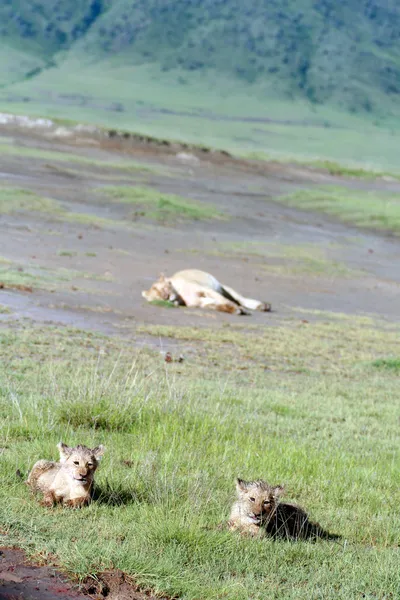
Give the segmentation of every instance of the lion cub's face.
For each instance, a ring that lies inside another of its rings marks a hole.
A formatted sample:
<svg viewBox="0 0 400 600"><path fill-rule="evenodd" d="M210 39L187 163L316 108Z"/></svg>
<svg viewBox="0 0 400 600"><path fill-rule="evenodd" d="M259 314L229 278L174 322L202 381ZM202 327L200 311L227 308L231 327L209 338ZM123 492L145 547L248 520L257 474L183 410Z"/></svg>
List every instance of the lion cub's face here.
<svg viewBox="0 0 400 600"><path fill-rule="evenodd" d="M260 525L267 520L270 515L275 511L280 496L284 490L282 486L271 486L264 481L260 480L248 482L241 479L237 479L236 484L236 488L241 512L245 518L256 525Z"/></svg>
<svg viewBox="0 0 400 600"><path fill-rule="evenodd" d="M60 462L63 466L64 473L66 471L73 481L81 485L89 485L92 483L94 474L96 470L100 459L104 452L104 447L101 445L93 449L80 445L72 448L61 442L57 446L60 452Z"/></svg>
<svg viewBox="0 0 400 600"><path fill-rule="evenodd" d="M158 281L154 283L148 291L142 291L142 296L149 302L157 300L172 301L176 299L176 294L171 282L166 279L162 274Z"/></svg>

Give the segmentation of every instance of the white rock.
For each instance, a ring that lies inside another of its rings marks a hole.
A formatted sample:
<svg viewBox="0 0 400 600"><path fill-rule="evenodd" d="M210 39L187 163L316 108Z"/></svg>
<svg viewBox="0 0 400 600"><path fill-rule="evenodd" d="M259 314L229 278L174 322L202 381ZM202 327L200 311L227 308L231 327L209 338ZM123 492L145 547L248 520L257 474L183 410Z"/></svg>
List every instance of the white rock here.
<svg viewBox="0 0 400 600"><path fill-rule="evenodd" d="M184 162L193 164L197 164L201 161L194 155L189 153L181 152L177 154L176 153L176 158L181 161Z"/></svg>

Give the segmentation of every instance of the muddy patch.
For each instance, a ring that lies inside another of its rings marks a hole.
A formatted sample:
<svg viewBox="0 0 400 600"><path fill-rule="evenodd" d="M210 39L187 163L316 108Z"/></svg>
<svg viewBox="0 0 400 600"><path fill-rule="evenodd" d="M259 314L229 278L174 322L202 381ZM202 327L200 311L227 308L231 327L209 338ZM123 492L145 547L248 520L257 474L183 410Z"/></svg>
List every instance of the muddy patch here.
<svg viewBox="0 0 400 600"><path fill-rule="evenodd" d="M80 592L77 586L70 583L56 571L53 567L47 566L39 566L28 561L21 550L15 549L4 548L0 550L0 600L14 600L18 599L29 600L82 600L88 597Z"/></svg>
<svg viewBox="0 0 400 600"><path fill-rule="evenodd" d="M94 600L102 600L106 598L110 600L156 600L156 597L147 591L141 591L130 578L120 571L111 571L102 573L95 577L90 577L80 586L69 581L53 567L41 565L28 561L23 551L12 548L1 548L0 553L0 600L84 600L90 598ZM167 600L167 598L158 596L157 600Z"/></svg>
<svg viewBox="0 0 400 600"><path fill-rule="evenodd" d="M117 571L104 572L95 578L89 576L82 587L83 591L91 597L101 599L106 598L109 600L169 600L164 596L154 596L150 591L141 591L127 575L122 572L117 570Z"/></svg>

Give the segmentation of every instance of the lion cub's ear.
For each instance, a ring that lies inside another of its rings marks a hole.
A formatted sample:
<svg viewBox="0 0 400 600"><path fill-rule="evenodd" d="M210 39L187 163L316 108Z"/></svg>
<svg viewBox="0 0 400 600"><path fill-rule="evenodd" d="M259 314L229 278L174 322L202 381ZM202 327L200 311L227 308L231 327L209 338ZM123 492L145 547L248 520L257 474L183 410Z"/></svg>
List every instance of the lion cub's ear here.
<svg viewBox="0 0 400 600"><path fill-rule="evenodd" d="M159 280L160 282L164 282L166 279L165 275L162 271L159 275Z"/></svg>
<svg viewBox="0 0 400 600"><path fill-rule="evenodd" d="M92 452L96 459L99 461L103 455L105 450L105 447L102 445L100 445L92 449Z"/></svg>
<svg viewBox="0 0 400 600"><path fill-rule="evenodd" d="M245 480L238 478L236 480L236 489L238 493L246 491L246 490L248 486L247 482Z"/></svg>
<svg viewBox="0 0 400 600"><path fill-rule="evenodd" d="M60 455L60 462L65 462L71 454L72 452L72 448L68 446L64 443L60 441L57 445Z"/></svg>
<svg viewBox="0 0 400 600"><path fill-rule="evenodd" d="M278 485L273 488L273 494L275 498L277 498L285 493L285 487L282 485Z"/></svg>

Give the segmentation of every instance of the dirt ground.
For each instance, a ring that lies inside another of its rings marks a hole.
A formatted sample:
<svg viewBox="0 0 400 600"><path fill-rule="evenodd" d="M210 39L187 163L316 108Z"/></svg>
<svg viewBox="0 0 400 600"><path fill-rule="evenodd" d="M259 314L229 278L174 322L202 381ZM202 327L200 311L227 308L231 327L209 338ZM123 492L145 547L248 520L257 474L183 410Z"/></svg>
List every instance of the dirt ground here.
<svg viewBox="0 0 400 600"><path fill-rule="evenodd" d="M247 163L211 155L182 157L168 148L151 150L142 144L125 146L114 141L108 143L76 138L67 142L15 130L0 130L0 134L17 147L72 153L85 160L102 161L95 164L45 159L21 155L0 154L0 182L2 186L28 190L57 200L67 213L86 217L84 223L41 212L1 213L0 257L29 277L32 292L6 288L0 290L0 303L13 312L0 317L4 319L27 317L37 321L49 321L135 337L136 323L196 325L232 321L232 316L182 309L173 310L150 305L142 299L141 290L148 288L161 271L170 274L183 268L196 267L210 272L223 282L250 296L271 302L274 312L270 314L255 313L250 318L252 323L265 324L301 315L297 309L334 311L352 314L371 313L397 320L400 316L399 294L400 274L400 242L396 238L372 232L362 232L321 216L288 208L273 201L276 197L302 187L344 182L321 172L289 165ZM100 189L107 185L144 185L211 204L226 215L227 219L164 225L136 215L134 207L108 201ZM400 183L352 181L344 183L352 186L400 189ZM130 160L147 170L124 171L114 168L115 163ZM307 249L306 264L291 264L287 257L288 248L292 258ZM323 257L322 269L316 274L308 258L315 254ZM258 244L273 248L273 256L259 256Z"/></svg>
<svg viewBox="0 0 400 600"><path fill-rule="evenodd" d="M47 566L27 560L22 550L11 548L2 548L0 552L0 600L86 600L90 597L94 600L102 600L106 598L110 600L168 600L160 597L157 598L149 593L139 591L133 582L127 580L123 573L118 571L101 573L97 579L89 578L79 586L75 583L72 583L58 573L54 567Z"/></svg>
<svg viewBox="0 0 400 600"><path fill-rule="evenodd" d="M324 184L346 185L363 189L379 188L400 191L399 182L343 180L315 170L294 165L247 163L226 156L143 144L112 139L107 142L88 135L56 139L37 132L3 126L0 130L0 142L14 148L15 152L0 153L0 187L23 189L57 201L64 212L16 211L0 211L0 326L17 319L64 325L127 337L136 345L152 343L167 349L172 341L147 338L135 331L140 324L218 326L246 319L261 327L280 324L283 320L318 318L318 311L333 311L351 315L370 314L394 321L400 320L400 239L385 234L358 230L338 223L323 216L287 208L275 200L278 196L301 188ZM146 303L140 294L163 272L169 274L190 267L209 271L223 282L250 296L273 303L273 312L241 317L197 310L163 308ZM88 582L83 592L67 583L49 567L34 568L26 563L20 551L3 549L0 558L0 598L53 599L75 599L87 597L130 599L152 598L139 592L120 574L106 575L102 585ZM109 201L101 189L108 185L143 185L210 204L227 216L224 220L190 221L165 224L138 215L133 206ZM33 154L38 150L54 153L54 159ZM57 153L74 154L76 159L59 160ZM6 278L11 271L16 277L14 282ZM320 264L312 261L314 255L320 258ZM129 161L134 161L135 168L129 169Z"/></svg>

